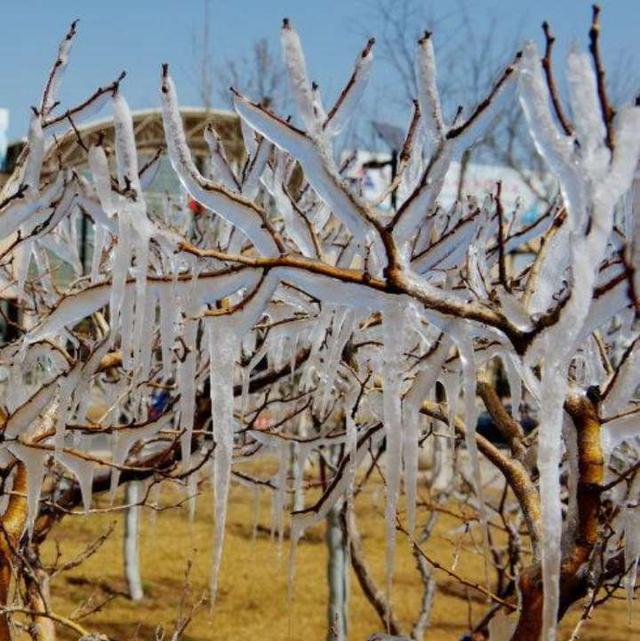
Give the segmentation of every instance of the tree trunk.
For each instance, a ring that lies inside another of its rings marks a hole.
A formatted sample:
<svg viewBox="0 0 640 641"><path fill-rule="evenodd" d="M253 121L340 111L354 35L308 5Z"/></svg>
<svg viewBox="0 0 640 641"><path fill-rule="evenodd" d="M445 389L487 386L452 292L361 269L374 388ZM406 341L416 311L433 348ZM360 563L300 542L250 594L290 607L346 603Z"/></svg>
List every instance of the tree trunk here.
<svg viewBox="0 0 640 641"><path fill-rule="evenodd" d="M26 492L27 490L26 469L22 463L17 463L9 500L7 507L2 517L2 522L0 534L0 607L9 607L8 602L12 572L14 553L25 526L27 514ZM0 614L0 641L11 641L11 633L9 618L6 614Z"/></svg>
<svg viewBox="0 0 640 641"><path fill-rule="evenodd" d="M332 507L327 516L326 540L328 551L328 561L327 568L329 593L328 616L328 632L327 637L328 641L345 641L347 633L347 557L348 553L345 534L341 522L344 505L342 500Z"/></svg>
<svg viewBox="0 0 640 641"><path fill-rule="evenodd" d="M139 520L140 506L137 504L139 500L139 484L136 480L126 484L126 496L125 501L128 506L125 513L124 536L123 544L124 546L124 556L125 574L128 590L130 597L133 601L138 601L142 599L144 595L140 573L139 554Z"/></svg>

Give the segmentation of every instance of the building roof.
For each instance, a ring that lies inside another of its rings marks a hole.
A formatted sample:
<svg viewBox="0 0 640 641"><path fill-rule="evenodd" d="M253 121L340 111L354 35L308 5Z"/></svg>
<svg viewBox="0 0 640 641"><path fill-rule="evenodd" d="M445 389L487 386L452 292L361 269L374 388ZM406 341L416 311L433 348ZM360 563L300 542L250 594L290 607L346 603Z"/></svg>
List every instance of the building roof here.
<svg viewBox="0 0 640 641"><path fill-rule="evenodd" d="M213 123L221 139L230 160L240 160L244 153L244 149L238 115L231 111L193 107L182 107L180 111L183 120L187 141L195 159L204 157L209 153L203 134L207 124ZM113 118L109 116L77 126L77 133L70 128L48 151L43 167L43 177L58 168L61 163L65 167L83 167L87 162L87 156L79 137L86 146L99 136L103 136L103 144L108 150L114 147L114 131ZM150 156L165 145L161 111L159 108L136 110L132 113L134 132L140 156ZM12 161L18 157L27 140L22 139L9 144L9 174L12 169Z"/></svg>

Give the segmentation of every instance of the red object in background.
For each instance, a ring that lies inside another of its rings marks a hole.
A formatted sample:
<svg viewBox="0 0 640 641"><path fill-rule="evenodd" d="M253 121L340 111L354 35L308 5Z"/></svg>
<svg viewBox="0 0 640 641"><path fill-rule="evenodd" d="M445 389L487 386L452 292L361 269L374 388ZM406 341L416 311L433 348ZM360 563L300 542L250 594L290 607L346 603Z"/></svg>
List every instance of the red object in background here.
<svg viewBox="0 0 640 641"><path fill-rule="evenodd" d="M201 204L195 200L190 198L188 206L191 211L195 214L198 215L202 213L203 212L203 208Z"/></svg>

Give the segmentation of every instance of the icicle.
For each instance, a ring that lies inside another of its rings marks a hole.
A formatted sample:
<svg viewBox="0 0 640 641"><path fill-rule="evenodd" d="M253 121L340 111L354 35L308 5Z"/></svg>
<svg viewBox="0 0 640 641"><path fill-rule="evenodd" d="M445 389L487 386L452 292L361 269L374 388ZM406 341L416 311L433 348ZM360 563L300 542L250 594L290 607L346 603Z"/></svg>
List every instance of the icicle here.
<svg viewBox="0 0 640 641"><path fill-rule="evenodd" d="M128 215L124 206L118 214L118 239L114 254L112 268L112 283L109 300L110 316L110 322L112 330L112 336L114 340L120 325L120 312L124 300L126 281L130 264L132 247L131 242L132 231L127 219Z"/></svg>
<svg viewBox="0 0 640 641"><path fill-rule="evenodd" d="M253 516L252 533L252 548L254 548L256 543L258 530L259 526L261 497L260 496L260 488L256 485L253 489L253 501L252 512Z"/></svg>
<svg viewBox="0 0 640 641"><path fill-rule="evenodd" d="M223 318L207 317L206 324L209 345L211 402L214 440L216 445L213 458L213 476L215 521L214 544L210 590L212 602L216 598L218 579L222 555L228 494L230 482L234 435L233 398L233 372L236 356L240 348L241 341L233 330L229 319Z"/></svg>
<svg viewBox="0 0 640 641"><path fill-rule="evenodd" d="M507 615L501 608L490 621L488 626L489 632L489 637L490 641L510 641L515 630L517 622L516 618L512 615Z"/></svg>
<svg viewBox="0 0 640 641"><path fill-rule="evenodd" d="M425 368L419 372L404 399L402 405L402 414L404 434L403 439L403 460L405 475L406 500L407 512L407 527L410 533L415 529L417 484L419 449L420 426L421 418L420 411L422 403L435 384L450 349L451 341L443 335L438 346L428 359ZM455 402L453 406L455 411Z"/></svg>
<svg viewBox="0 0 640 641"><path fill-rule="evenodd" d="M132 367L136 377L140 375L139 369L141 365L143 338L144 335L152 334L152 329L155 324L155 318L151 317L147 318L146 315L149 311L146 300L147 296L147 274L149 250L149 237L135 233L136 241L135 248L136 270L136 282L135 286L136 292L135 313L133 335L133 363ZM143 215L144 211L138 212L138 214Z"/></svg>
<svg viewBox="0 0 640 641"><path fill-rule="evenodd" d="M118 211L118 206L115 201L116 199L111 187L111 175L109 169L108 160L103 147L98 145L90 147L88 155L88 161L90 169L92 173L95 191L101 206L107 217L111 217Z"/></svg>
<svg viewBox="0 0 640 641"><path fill-rule="evenodd" d="M488 544L488 518L485 504L479 456L476 438L476 431L478 412L476 405L476 368L473 344L469 328L462 322L456 329L453 337L458 348L462 370L465 417L465 442L471 465L474 489L479 505L479 516L482 527L483 542L486 548ZM485 581L488 581L488 568L485 558Z"/></svg>
<svg viewBox="0 0 640 641"><path fill-rule="evenodd" d="M304 470L309 453L310 445L306 443L300 443L296 442L294 449L294 468L293 491L293 508L295 512L304 509L304 494L303 490Z"/></svg>
<svg viewBox="0 0 640 641"><path fill-rule="evenodd" d="M103 250L107 236L107 230L101 225L96 223L94 226L94 242L92 260L90 278L92 283L96 283L98 281L100 274L100 269Z"/></svg>
<svg viewBox="0 0 640 641"><path fill-rule="evenodd" d="M152 351L155 335L154 326L155 328L156 302L155 295L150 293L145 298L145 307L141 319L145 329L142 333L139 348L139 364L140 368L139 375L139 380L144 381L148 378L151 366ZM140 305L140 300L136 303Z"/></svg>
<svg viewBox="0 0 640 641"><path fill-rule="evenodd" d="M198 473L192 473L188 476L187 485L188 499L187 503L189 524L191 525L194 523L195 519L197 503L198 489Z"/></svg>
<svg viewBox="0 0 640 641"><path fill-rule="evenodd" d="M158 289L160 313L160 334L163 374L166 378L171 371L173 357L172 350L175 339L175 331L176 311L175 300L172 289L168 287Z"/></svg>
<svg viewBox="0 0 640 641"><path fill-rule="evenodd" d="M386 473L387 495L385 515L386 523L386 566L387 598L390 597L395 561L395 544L396 512L402 467L402 409L401 405L403 340L405 315L404 310L404 302L399 300L387 303L384 309L383 322L383 366L381 372L383 383L383 404L384 426L386 438Z"/></svg>
<svg viewBox="0 0 640 641"><path fill-rule="evenodd" d="M540 485L541 511L543 527L542 556L544 605L543 610L543 633L548 641L555 639L555 632L559 602L559 588L561 553L562 520L559 476L559 466L561 458L561 436L563 421L563 407L567 389L566 369L550 358L550 362L545 362L542 371L542 378L539 421L543 428L538 439L538 467L540 471Z"/></svg>
<svg viewBox="0 0 640 641"><path fill-rule="evenodd" d="M61 450L64 446L67 418L72 395L78 381L79 376L81 372L81 363L77 363L74 367L65 377L61 379L58 395L58 409L56 431L54 438L54 444L57 451Z"/></svg>
<svg viewBox="0 0 640 641"><path fill-rule="evenodd" d="M89 511L91 507L92 495L92 488L95 464L93 461L86 460L65 452L58 452L55 457L74 474L78 481L80 488L85 513Z"/></svg>
<svg viewBox="0 0 640 641"><path fill-rule="evenodd" d="M326 412L344 346L352 333L355 322L355 318L352 311L345 309L338 309L335 313L331 336L331 340L327 350L328 352L322 374L322 381L321 388L317 397L319 401L318 407L320 416L324 416Z"/></svg>
<svg viewBox="0 0 640 641"><path fill-rule="evenodd" d="M18 442L13 442L7 445L10 452L24 464L26 472L27 490L27 499L28 513L26 527L30 538L33 532L34 523L38 513L38 507L41 493L42 483L45 472L45 465L49 455L49 450L29 446Z"/></svg>
<svg viewBox="0 0 640 641"><path fill-rule="evenodd" d="M119 326L121 338L121 347L123 368L128 371L132 371L133 365L133 353L135 349L133 329L134 325L135 297L134 293L129 288L125 290L125 296L122 303Z"/></svg>
<svg viewBox="0 0 640 641"><path fill-rule="evenodd" d="M276 532L278 537L278 549L280 555L282 548L282 544L284 537L284 530L285 524L284 519L284 515L286 507L287 489L287 472L289 464L290 444L288 440L282 440L278 445L277 449L278 461L278 470L275 479L276 490L274 494L274 519Z"/></svg>
<svg viewBox="0 0 640 641"><path fill-rule="evenodd" d="M181 438L181 452L183 464L188 467L190 462L192 434L195 411L195 403L196 391L195 387L196 367L196 340L198 321L194 319L185 319L183 338L185 348L189 351L183 356L184 361L178 363L178 380L180 391L180 421L179 426L182 433Z"/></svg>
<svg viewBox="0 0 640 641"><path fill-rule="evenodd" d="M460 375L458 371L453 371L451 372L446 372L442 378L442 382L445 392L447 400L448 412L448 422L450 433L453 436L457 412L457 408L460 392Z"/></svg>
<svg viewBox="0 0 640 641"><path fill-rule="evenodd" d="M629 507L624 510L625 545L624 550L624 555L625 569L629 569L625 581L627 594L629 623L631 623L631 611L635 588L638 565L640 558L640 512L636 509Z"/></svg>
<svg viewBox="0 0 640 641"><path fill-rule="evenodd" d="M514 358L510 353L506 352L501 357L501 358L508 382L510 391L511 403L511 413L514 420L519 421L520 419L520 407L522 400L522 380L514 363Z"/></svg>

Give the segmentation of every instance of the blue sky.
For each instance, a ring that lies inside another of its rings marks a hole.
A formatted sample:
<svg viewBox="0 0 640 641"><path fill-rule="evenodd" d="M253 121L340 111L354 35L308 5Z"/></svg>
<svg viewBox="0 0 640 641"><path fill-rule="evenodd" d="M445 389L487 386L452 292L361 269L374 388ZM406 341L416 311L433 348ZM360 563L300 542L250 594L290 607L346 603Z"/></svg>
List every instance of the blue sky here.
<svg viewBox="0 0 640 641"><path fill-rule="evenodd" d="M38 102L42 86L60 40L72 18L80 18L79 31L61 95L63 104L69 105L87 96L98 86L110 82L125 68L129 74L123 87L125 94L133 108L157 106L160 63L170 62L182 104L198 104L198 94L194 78L197 73L192 40L203 23L203 0L103 0L99 2L92 0L0 0L0 106L10 108L10 140L25 133L29 105ZM355 54L362 45L365 31L375 36L383 28L378 17L372 15L365 0L210 0L212 54L218 63L247 54L255 40L266 36L276 45L282 16L290 16L301 35L312 77L320 82L326 97L336 92L346 77ZM558 49L559 57L574 39L585 46L592 4L579 0L466 0L472 23L486 27L492 18L496 19L495 42L511 40L518 34L541 41L540 24L544 18L550 21L561 44ZM603 56L610 67L619 61L622 53L634 72L640 68L640 46L638 38L640 23L640 0L602 0ZM378 91L394 81L389 69L382 65L375 71ZM441 0L433 0L430 4L436 12L445 10L452 3ZM436 44L450 36L445 30L435 34Z"/></svg>

